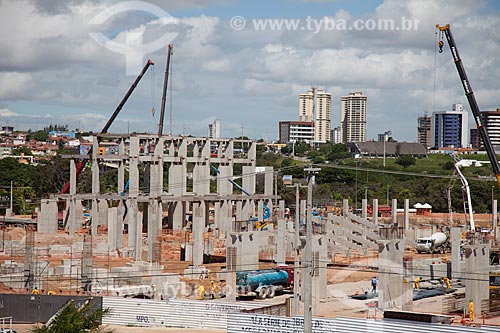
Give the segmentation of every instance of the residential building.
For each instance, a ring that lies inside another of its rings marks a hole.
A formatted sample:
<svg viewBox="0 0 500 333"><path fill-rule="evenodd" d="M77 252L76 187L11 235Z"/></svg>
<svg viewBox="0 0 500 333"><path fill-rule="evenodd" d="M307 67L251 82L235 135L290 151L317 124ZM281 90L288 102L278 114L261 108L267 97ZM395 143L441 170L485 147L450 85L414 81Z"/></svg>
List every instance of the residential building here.
<svg viewBox="0 0 500 333"><path fill-rule="evenodd" d="M331 130L331 142L335 144L341 143L341 131L340 126L338 126Z"/></svg>
<svg viewBox="0 0 500 333"><path fill-rule="evenodd" d="M417 134L418 137L416 141L426 147L431 147L432 145L432 130L431 132L432 124L432 117L426 115L418 117Z"/></svg>
<svg viewBox="0 0 500 333"><path fill-rule="evenodd" d="M500 107L495 111L482 111L481 113L483 124L486 128L492 145L496 152L500 151Z"/></svg>
<svg viewBox="0 0 500 333"><path fill-rule="evenodd" d="M313 87L310 91L299 95L299 121L306 122L314 121L314 141L322 143L330 141L331 119L331 94L319 89Z"/></svg>
<svg viewBox="0 0 500 333"><path fill-rule="evenodd" d="M367 103L367 97L360 91L352 92L346 96L341 96L341 120L340 118L342 136L341 137L342 143L355 142L366 142L366 125Z"/></svg>
<svg viewBox="0 0 500 333"><path fill-rule="evenodd" d="M481 148L482 146L482 141L480 137L479 130L476 128L471 128L470 131L470 146L473 148Z"/></svg>
<svg viewBox="0 0 500 333"><path fill-rule="evenodd" d="M287 143L301 141L310 142L314 141L314 122L294 121L280 121L279 124L279 133L280 143Z"/></svg>
<svg viewBox="0 0 500 333"><path fill-rule="evenodd" d="M468 144L468 114L464 112L462 104L452 104L452 111L439 111L433 112L432 119L432 130L434 141L433 146L436 148L466 148Z"/></svg>
<svg viewBox="0 0 500 333"><path fill-rule="evenodd" d="M220 138L220 120L215 119L212 123L208 125L208 138L213 138L211 139Z"/></svg>
<svg viewBox="0 0 500 333"><path fill-rule="evenodd" d="M389 141L389 138L392 138L392 132L389 130L384 133L378 134L378 142L385 142Z"/></svg>
<svg viewBox="0 0 500 333"><path fill-rule="evenodd" d="M13 134L14 130L14 127L12 126L2 126L2 129L1 130L3 134L9 135Z"/></svg>

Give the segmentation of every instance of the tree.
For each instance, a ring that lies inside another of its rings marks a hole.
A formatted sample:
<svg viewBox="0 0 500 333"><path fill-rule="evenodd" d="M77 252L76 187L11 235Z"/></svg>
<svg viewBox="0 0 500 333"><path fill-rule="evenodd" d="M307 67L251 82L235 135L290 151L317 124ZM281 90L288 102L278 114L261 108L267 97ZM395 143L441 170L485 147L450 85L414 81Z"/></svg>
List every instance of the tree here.
<svg viewBox="0 0 500 333"><path fill-rule="evenodd" d="M42 130L35 132L32 137L37 141L47 141L48 137L48 133Z"/></svg>
<svg viewBox="0 0 500 333"><path fill-rule="evenodd" d="M350 157L350 152L348 146L344 144L340 143L338 144L332 145L330 153L326 156L329 161L333 161L343 159Z"/></svg>
<svg viewBox="0 0 500 333"><path fill-rule="evenodd" d="M20 146L22 147L17 148L12 151L13 155L18 156L22 155L23 153L26 156L31 156L33 155L32 151L28 148L24 146Z"/></svg>
<svg viewBox="0 0 500 333"><path fill-rule="evenodd" d="M398 157L395 162L395 163L404 167L405 168L410 167L408 166L414 165L416 164L416 160L413 156L409 155L404 155L399 157Z"/></svg>
<svg viewBox="0 0 500 333"><path fill-rule="evenodd" d="M31 330L32 333L64 333L68 332L77 333L91 332L96 333L110 333L115 330L99 328L103 316L108 315L109 313L109 309L95 309L93 300L87 302L80 306L76 306L75 301L70 299L70 303L65 304L62 310L50 324L49 326L37 324Z"/></svg>

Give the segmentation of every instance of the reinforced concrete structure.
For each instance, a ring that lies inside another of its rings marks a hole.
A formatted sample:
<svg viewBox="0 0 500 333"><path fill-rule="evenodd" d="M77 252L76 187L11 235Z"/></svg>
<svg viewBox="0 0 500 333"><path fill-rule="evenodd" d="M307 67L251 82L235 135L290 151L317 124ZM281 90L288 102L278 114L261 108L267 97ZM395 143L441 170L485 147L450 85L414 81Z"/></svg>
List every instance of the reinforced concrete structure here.
<svg viewBox="0 0 500 333"><path fill-rule="evenodd" d="M264 180L262 188L257 188L256 157L256 143L250 140L217 139L186 137L171 137L139 134L127 135L100 134L94 137L91 155L68 155L62 156L70 159L70 194L57 194L46 200L42 200L39 227L40 232L55 232L57 228L57 203L63 201L65 205L64 225L70 235L82 227L82 206L88 207L91 215L90 235L97 235L98 226L107 227L109 252L128 247L135 260L142 260L142 233L147 231L147 262L156 261L155 245L164 225L173 230L179 230L191 223L194 241L192 258L194 266L202 265L204 252L203 233L209 225L223 235L234 230L234 221L250 221L254 215L262 219L264 205L272 211L272 200L279 198L273 194L274 171L272 167L261 168ZM76 185L76 163L78 159L90 159L92 167L92 193L78 193ZM117 183L101 185L100 172L101 167L117 168ZM107 142L115 142L119 149L111 155L99 147ZM126 228L128 235L125 245L122 237ZM215 214L211 219L209 212L213 209Z"/></svg>

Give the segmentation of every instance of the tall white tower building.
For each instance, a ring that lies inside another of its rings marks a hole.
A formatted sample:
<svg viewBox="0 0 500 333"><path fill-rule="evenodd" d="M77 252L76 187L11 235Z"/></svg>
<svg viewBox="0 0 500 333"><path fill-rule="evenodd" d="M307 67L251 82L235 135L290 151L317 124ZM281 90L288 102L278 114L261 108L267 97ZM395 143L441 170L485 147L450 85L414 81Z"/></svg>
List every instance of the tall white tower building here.
<svg viewBox="0 0 500 333"><path fill-rule="evenodd" d="M313 88L308 92L299 95L299 120L306 122L314 121L314 142L329 142L331 138L330 132L331 128L331 94L319 89Z"/></svg>
<svg viewBox="0 0 500 333"><path fill-rule="evenodd" d="M366 131L367 97L360 91L357 92L351 92L346 96L341 96L341 117L340 121L341 129L341 137L342 143L355 142L366 142Z"/></svg>

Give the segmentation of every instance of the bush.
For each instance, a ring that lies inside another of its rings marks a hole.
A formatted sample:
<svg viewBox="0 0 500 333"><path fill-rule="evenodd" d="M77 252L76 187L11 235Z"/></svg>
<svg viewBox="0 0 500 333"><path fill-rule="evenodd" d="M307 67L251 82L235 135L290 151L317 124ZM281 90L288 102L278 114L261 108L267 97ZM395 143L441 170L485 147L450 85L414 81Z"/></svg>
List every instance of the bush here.
<svg viewBox="0 0 500 333"><path fill-rule="evenodd" d="M395 162L395 163L404 167L405 168L410 167L408 166L414 165L416 164L416 160L413 156L409 155L404 155L399 157L398 157Z"/></svg>

